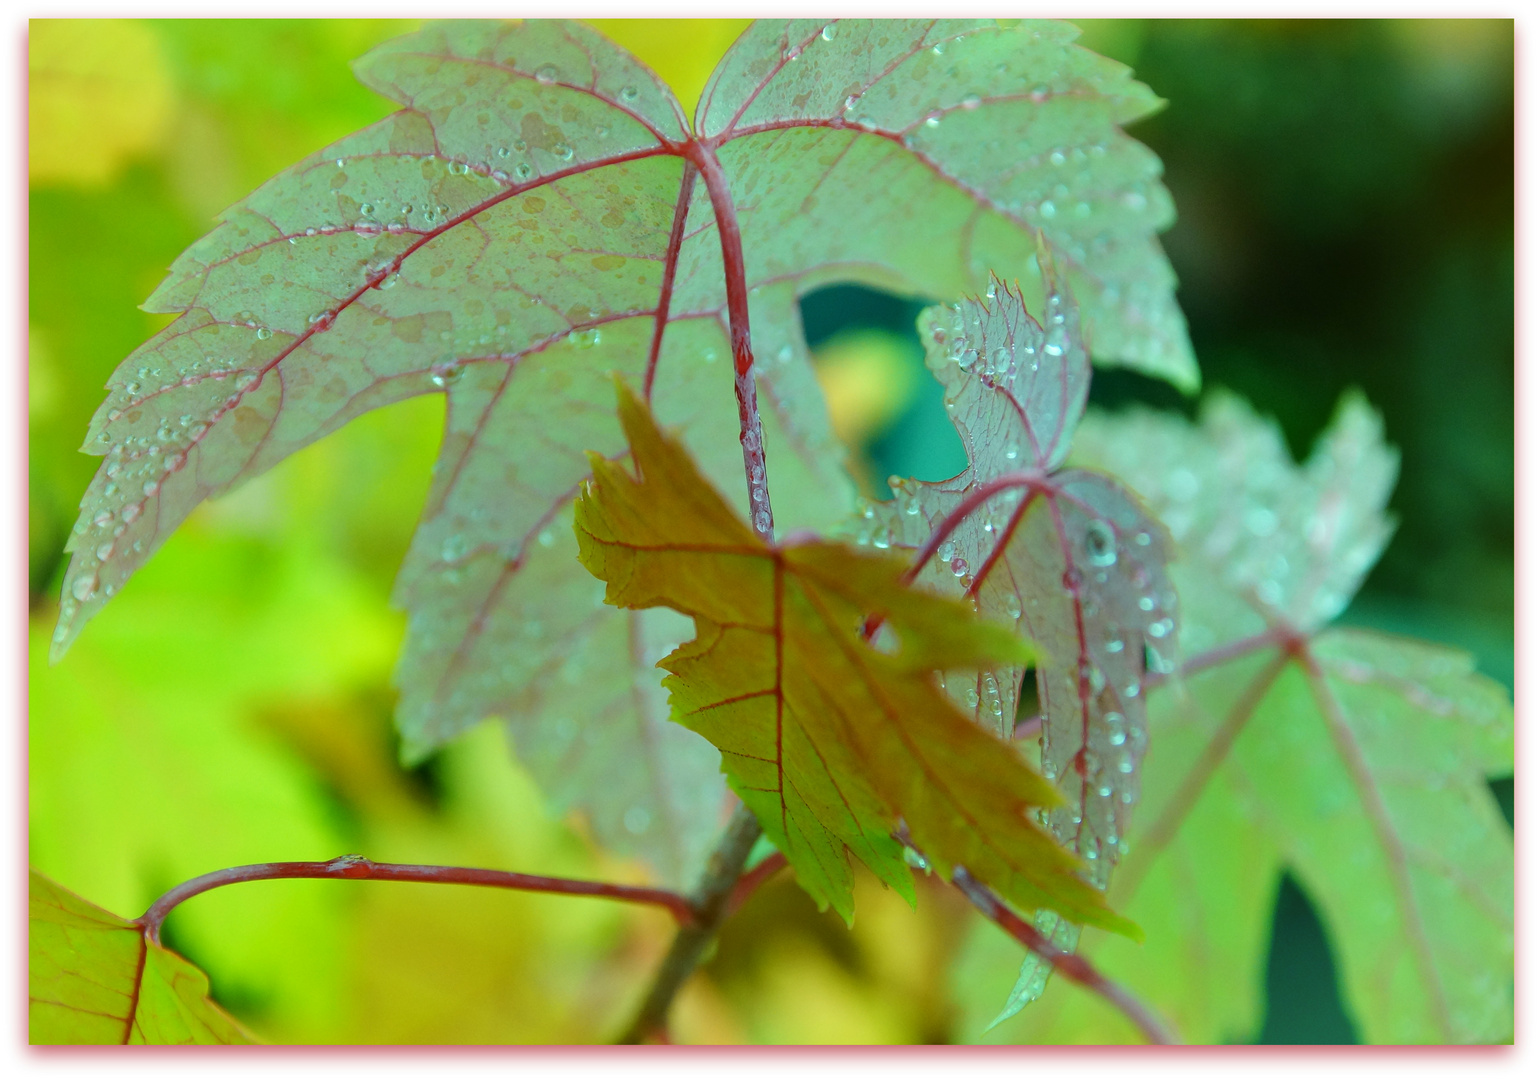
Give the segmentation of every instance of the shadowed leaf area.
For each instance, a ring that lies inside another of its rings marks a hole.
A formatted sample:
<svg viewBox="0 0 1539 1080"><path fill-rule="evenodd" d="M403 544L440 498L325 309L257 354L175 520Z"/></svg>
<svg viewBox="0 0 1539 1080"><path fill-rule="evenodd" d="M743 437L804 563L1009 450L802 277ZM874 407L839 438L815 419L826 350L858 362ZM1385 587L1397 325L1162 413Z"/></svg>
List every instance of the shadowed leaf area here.
<svg viewBox="0 0 1539 1080"><path fill-rule="evenodd" d="M138 926L91 904L34 871L29 871L29 981L28 1037L31 1044L230 1044L254 1042L251 1036L209 998L208 976L183 958L152 942Z"/></svg>
<svg viewBox="0 0 1539 1080"><path fill-rule="evenodd" d="M647 68L589 27L560 21L439 23L383 44L355 65L362 82L402 106L391 116L304 159L219 215L218 227L179 257L145 307L176 318L117 368L84 445L104 457L70 538L55 657L200 502L228 491L363 413L421 394L447 397L445 432L433 486L394 591L410 622L397 677L404 754L415 761L490 715L503 718L520 757L560 809L583 809L606 848L644 858L663 882L692 881L703 862L724 793L710 746L667 719L653 664L688 632L670 613L609 610L574 558L567 514L589 467L583 451L624 452L603 372L616 371L648 396L722 490L742 490L727 311L728 279L742 279L780 526L821 529L847 513L852 490L803 341L796 298L817 285L843 280L942 297L983 287L989 268L1031 280L1038 232L1063 262L1097 332L1098 356L1192 386L1197 378L1168 267L1153 235L1173 220L1158 161L1119 127L1155 109L1158 100L1123 67L1073 45L1074 28L1055 22L768 21L753 24L728 51L705 88L692 129L673 93ZM741 266L723 258L724 241L741 238Z"/></svg>
<svg viewBox="0 0 1539 1080"><path fill-rule="evenodd" d="M697 636L663 659L674 717L718 746L729 781L794 867L808 892L853 919L851 855L912 898L910 871L892 834L902 820L915 843L945 872L958 863L1023 907L1043 907L1127 933L1133 928L1107 910L1098 892L1074 876L1078 862L1025 816L1027 809L1057 803L1053 791L1010 748L966 719L933 681L933 670L1030 659L1027 643L979 618L966 606L903 585L903 560L812 539L772 547L761 541L706 482L677 441L660 432L642 403L621 386L621 414L637 475L594 454L594 477L579 499L575 525L583 564L608 584L607 601L629 607L666 605L695 619ZM883 619L888 649L867 643L860 629L873 614Z"/></svg>

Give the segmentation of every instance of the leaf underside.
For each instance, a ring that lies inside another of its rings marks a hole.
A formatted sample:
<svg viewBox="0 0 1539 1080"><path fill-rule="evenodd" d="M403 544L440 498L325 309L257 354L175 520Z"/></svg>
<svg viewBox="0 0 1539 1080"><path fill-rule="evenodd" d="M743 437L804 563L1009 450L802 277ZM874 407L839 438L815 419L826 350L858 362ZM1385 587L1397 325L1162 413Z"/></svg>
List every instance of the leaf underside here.
<svg viewBox="0 0 1539 1080"><path fill-rule="evenodd" d="M1077 459L1123 475L1170 527L1182 557L1171 569L1182 599L1183 637L1194 653L1238 641L1273 626L1299 634L1296 656L1275 645L1211 667L1153 695L1145 804L1131 836L1132 857L1110 893L1150 934L1142 955L1098 936L1091 946L1096 964L1162 1009L1190 1040L1250 1039L1260 1025L1271 904L1284 867L1297 877L1321 914L1341 976L1344 1003L1365 1042L1500 1042L1512 1039L1513 887L1512 840L1484 780L1512 769L1513 713L1504 689L1475 672L1470 657L1454 650L1362 630L1321 627L1344 608L1393 531L1384 509L1397 466L1378 419L1359 397L1350 395L1307 463L1296 467L1278 430L1231 396L1210 397L1198 425L1146 411L1087 419L1075 447ZM1062 997L1041 1019L1029 1014L1018 1033L1050 1041L1081 1041L1105 1030L1105 1016Z"/></svg>
<svg viewBox="0 0 1539 1080"><path fill-rule="evenodd" d="M1039 645L1035 674L1041 710L1042 773L1057 780L1065 802L1047 815L1047 825L1065 846L1090 861L1086 880L1105 890L1138 797L1140 765L1148 742L1142 681L1149 661L1167 670L1176 643L1175 595L1164 571L1170 546L1165 531L1119 483L1101 474L1062 466L1087 396L1091 369L1081 336L1079 310L1048 256L1042 255L1046 293L1041 324L1030 316L1021 293L996 280L984 299L930 309L919 319L929 366L945 388L945 403L970 458L967 470L942 483L894 479L895 501L869 506L858 535L865 542L908 549L921 547L962 502L1013 476L1021 483L1000 490L960 523L926 563L919 580L945 595L974 597L984 616L1010 622ZM1004 665L947 674L946 687L979 724L1007 739L1014 731L1023 666ZM1037 924L1063 948L1073 949L1078 929L1044 911ZM1031 955L1027 961L1044 979L1049 968Z"/></svg>
<svg viewBox="0 0 1539 1080"><path fill-rule="evenodd" d="M28 1031L30 1044L141 1044L174 1045L252 1043L255 1039L210 999L207 976L183 958L153 942L135 925L87 902L34 871L29 871L29 989Z"/></svg>
<svg viewBox="0 0 1539 1080"><path fill-rule="evenodd" d="M893 834L901 825L944 874L959 863L1012 900L1125 931L1131 928L1106 908L1101 894L1074 875L1079 863L1027 817L1027 809L1055 803L1054 791L1005 744L967 720L934 681L935 669L1030 659L1027 643L958 603L903 585L903 560L816 539L771 546L759 539L707 483L678 442L660 432L642 402L621 386L621 413L637 475L594 454L595 475L579 499L575 522L581 559L607 585L608 602L637 609L664 605L695 618L697 636L663 660L674 717L720 748L727 778L816 898L852 918L851 855L912 899L910 874ZM894 650L868 644L861 629L872 615L881 616Z"/></svg>
<svg viewBox="0 0 1539 1080"><path fill-rule="evenodd" d="M651 662L682 638L677 622L608 609L575 561L567 513L590 469L583 452L624 453L605 372L647 389L660 420L677 427L707 476L745 505L729 349L721 235L706 187L686 160L692 136L672 93L632 57L577 22L440 22L381 46L356 64L360 79L403 106L397 113L310 156L222 214L215 230L183 253L145 307L178 317L116 369L84 447L106 459L82 501L53 649L55 657L195 506L251 478L362 413L423 393L447 396L446 430L430 496L394 591L410 625L397 676L405 753L417 758L489 715L503 717L516 748L557 803L585 808L606 845L647 858L665 881L687 881L702 862L722 794L713 749L661 719L664 702ZM758 22L727 53L701 102L695 130L710 138L728 184L743 248L766 450L781 527L823 529L846 514L853 493L807 358L796 297L825 282L848 281L941 298L981 288L989 268L1032 281L1039 234L1062 262L1084 304L1096 354L1193 387L1196 377L1168 266L1153 235L1173 219L1155 156L1120 130L1160 104L1125 68L1074 46L1068 25L980 21Z"/></svg>

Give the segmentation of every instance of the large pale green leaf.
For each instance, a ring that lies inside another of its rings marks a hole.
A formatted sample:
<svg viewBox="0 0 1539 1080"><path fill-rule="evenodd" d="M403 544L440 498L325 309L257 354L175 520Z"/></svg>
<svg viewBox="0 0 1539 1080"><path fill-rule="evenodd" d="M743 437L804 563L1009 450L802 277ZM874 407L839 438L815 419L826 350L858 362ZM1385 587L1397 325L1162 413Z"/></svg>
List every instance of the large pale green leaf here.
<svg viewBox="0 0 1539 1080"><path fill-rule="evenodd" d="M775 23L754 26L725 58L701 105L702 148L666 87L631 57L579 23L439 23L380 47L357 64L362 81L401 104L401 111L310 156L222 214L217 228L180 257L146 306L178 318L119 366L85 446L107 458L81 504L54 647L56 656L190 511L364 412L422 393L447 395L446 432L432 492L396 588L411 624L398 675L406 752L418 757L488 715L503 716L518 751L561 802L583 805L606 843L647 857L665 880L690 878L714 829L716 752L689 732L659 723L662 698L651 660L681 639L677 624L607 609L574 559L566 513L589 468L582 452L623 453L604 371L646 388L661 420L678 426L706 474L746 506L728 337L721 234L709 194L686 156L716 155L742 242L766 450L780 526L822 528L847 511L851 491L807 358L795 300L813 286L844 279L940 297L982 287L987 268L1030 277L1040 224L1088 297L1098 351L1190 385L1196 378L1155 232L1171 219L1155 158L1118 129L1158 103L1124 68L1076 48L1065 25L973 22ZM843 71L837 102L805 88L810 68ZM872 111L841 108L856 92Z"/></svg>
<svg viewBox="0 0 1539 1080"><path fill-rule="evenodd" d="M210 1000L207 976L181 957L152 941L141 928L87 902L34 871L29 871L29 989L28 1032L31 1044L225 1044L253 1042L252 1036Z"/></svg>
<svg viewBox="0 0 1539 1080"><path fill-rule="evenodd" d="M1119 471L1151 502L1176 536L1184 558L1174 566L1188 640L1223 649L1271 626L1286 637L1211 665L1151 694L1151 749L1145 768L1146 803L1131 836L1132 854L1110 895L1148 930L1150 946L1138 952L1098 935L1084 945L1097 964L1163 1008L1189 1040L1214 1041L1252 1038L1259 1025L1270 904L1284 866L1296 875L1322 915L1342 976L1345 1005L1366 1042L1491 1042L1512 1038L1512 851L1510 834L1484 781L1512 769L1512 710L1501 687L1474 672L1470 658L1453 650L1359 630L1319 627L1342 609L1391 533L1383 508L1395 473L1395 455L1383 445L1379 420L1358 396L1348 396L1308 462L1295 467L1277 430L1231 396L1209 401L1199 425L1147 412L1087 420L1075 451L1085 459ZM1009 1036L1086 1042L1119 1037L1117 1022L1093 1004L1060 991L1014 1023Z"/></svg>

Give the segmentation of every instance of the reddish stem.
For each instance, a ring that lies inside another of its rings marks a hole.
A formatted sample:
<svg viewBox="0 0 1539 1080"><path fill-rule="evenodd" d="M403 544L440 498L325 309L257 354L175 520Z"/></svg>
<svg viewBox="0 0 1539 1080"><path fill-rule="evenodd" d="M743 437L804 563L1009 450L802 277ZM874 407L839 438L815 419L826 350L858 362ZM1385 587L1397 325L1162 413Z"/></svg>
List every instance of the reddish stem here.
<svg viewBox="0 0 1539 1080"><path fill-rule="evenodd" d="M1005 930L1032 952L1049 962L1055 971L1099 995L1116 1008L1141 1031L1149 1042L1164 1045L1180 1044L1179 1038L1152 1010L1129 991L1101 974L1083 957L1060 949L1049 941L1034 927L1017 916L990 890L959 865L954 868L952 882L985 916Z"/></svg>
<svg viewBox="0 0 1539 1080"><path fill-rule="evenodd" d="M686 158L683 163L683 169L672 228L666 251L653 334L643 384L643 396L647 403L651 402L654 379L663 339L668 323L679 255L681 250L688 211L697 176L696 166Z"/></svg>
<svg viewBox="0 0 1539 1080"><path fill-rule="evenodd" d="M770 505L767 472L756 389L749 323L748 291L741 233L727 178L712 146L692 140L683 147L688 159L699 169L711 200L721 242L736 390L739 409L740 433L750 497L750 521L756 533L767 543L773 542L773 513Z"/></svg>
<svg viewBox="0 0 1539 1080"><path fill-rule="evenodd" d="M788 861L783 853L776 851L739 878L729 897L727 905L727 915L731 915L762 885L788 865Z"/></svg>
<svg viewBox="0 0 1539 1080"><path fill-rule="evenodd" d="M696 915L687 898L667 890L464 867L378 863L357 855L345 855L326 862L286 862L244 865L215 871L182 883L161 896L137 921L153 942L159 944L162 924L173 908L190 898L216 888L242 882L279 879L320 879L387 880L488 886L528 891L604 898L666 907L680 925L693 925Z"/></svg>
<svg viewBox="0 0 1539 1080"><path fill-rule="evenodd" d="M1230 642L1198 654L1184 662L1179 669L1179 674L1184 677L1189 676L1260 650L1274 646L1282 646L1287 653L1292 654L1303 640L1297 632L1287 627L1278 625L1256 634ZM1147 672L1141 681L1143 688L1151 689L1169 680L1172 676L1155 672Z"/></svg>
<svg viewBox="0 0 1539 1080"><path fill-rule="evenodd" d="M967 517L996 494L1002 491L1020 488L1026 488L1033 491L1043 486L1042 478L1036 473L1007 473L973 489L946 516L933 530L930 537L918 551L903 580L911 583L926 563L938 550L941 545Z"/></svg>

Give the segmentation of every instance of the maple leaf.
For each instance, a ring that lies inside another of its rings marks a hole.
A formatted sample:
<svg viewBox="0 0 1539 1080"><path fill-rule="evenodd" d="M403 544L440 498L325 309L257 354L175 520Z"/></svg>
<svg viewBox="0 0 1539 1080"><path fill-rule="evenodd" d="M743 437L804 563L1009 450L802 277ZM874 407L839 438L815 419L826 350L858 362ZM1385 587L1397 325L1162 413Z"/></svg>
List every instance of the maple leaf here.
<svg viewBox="0 0 1539 1080"><path fill-rule="evenodd" d="M246 1044L257 1041L209 998L208 977L182 957L153 941L138 924L124 920L91 904L34 871L29 871L29 1041L33 1044Z"/></svg>
<svg viewBox="0 0 1539 1080"><path fill-rule="evenodd" d="M1017 904L1050 908L1125 932L1132 927L1106 909L1100 893L1074 876L1079 863L1029 820L1025 811L1057 802L1053 789L1007 746L959 714L932 678L935 669L1028 659L1032 649L1012 633L977 618L966 605L905 586L903 561L814 538L766 545L709 486L680 444L660 431L641 401L620 383L620 413L638 476L594 453L594 476L579 497L575 522L581 560L606 585L607 602L635 609L665 605L695 618L696 636L663 660L674 718L718 746L729 781L814 897L852 919L851 854L911 898L912 883L894 832L901 824L944 874L959 863ZM866 642L861 629L871 615L879 615L896 646L890 653Z"/></svg>
<svg viewBox="0 0 1539 1080"><path fill-rule="evenodd" d="M1183 556L1172 568L1183 603L1184 637L1204 650L1180 684L1151 694L1152 748L1145 768L1146 808L1131 836L1132 854L1110 894L1149 930L1150 949L1136 956L1111 939L1086 942L1099 967L1149 998L1190 1038L1211 1041L1251 1038L1259 1026L1271 905L1284 867L1294 874L1321 914L1339 970L1345 1007L1366 1042L1484 1042L1512 1038L1512 837L1484 780L1512 771L1513 714L1505 692L1456 650L1327 623L1342 611L1393 532L1384 509L1397 469L1376 414L1355 394L1346 397L1308 462L1296 467L1278 430L1229 394L1209 397L1199 425L1145 410L1086 420L1075 456L1124 475L1168 524ZM1052 1009L1025 1022L1034 1038L1073 1042L1107 1030L1107 1017L1061 997Z"/></svg>
<svg viewBox="0 0 1539 1080"><path fill-rule="evenodd" d="M559 803L583 805L606 844L644 855L670 881L692 878L714 830L715 754L697 738L665 723L651 660L680 639L678 622L607 609L572 557L566 514L589 469L583 451L624 452L601 372L620 371L675 425L712 479L725 485L744 468L734 392L764 398L763 429L748 433L768 458L782 527L824 528L846 514L852 492L808 359L796 302L800 293L839 279L939 297L981 287L985 266L1029 272L1040 229L1088 298L1098 354L1194 386L1195 369L1156 232L1172 220L1156 157L1119 129L1159 104L1123 67L1074 46L1067 25L978 21L777 22L754 24L725 57L701 101L693 134L672 94L640 63L580 23L437 23L377 48L356 65L362 81L403 105L397 113L308 157L220 215L218 227L180 256L145 308L178 317L117 368L84 447L107 458L82 501L53 649L55 657L197 504L251 478L362 413L421 393L447 396L446 430L431 494L395 589L410 625L397 677L405 755L416 759L489 715L503 717L519 753Z"/></svg>
<svg viewBox="0 0 1539 1080"><path fill-rule="evenodd" d="M1175 596L1164 570L1170 547L1165 531L1123 486L1103 474L1061 467L1088 394L1091 367L1081 339L1078 309L1045 252L1039 256L1046 288L1043 325L1028 315L1022 295L996 280L985 299L929 309L919 319L929 367L945 387L945 404L968 452L969 466L959 476L937 483L893 479L896 500L867 507L862 539L880 545L922 550L921 580L944 594L972 597L986 617L1008 619L1039 645L1035 677L1041 702L1042 773L1057 780L1066 800L1046 820L1058 839L1091 862L1087 879L1103 890L1124 845L1131 810L1137 799L1139 767L1148 741L1142 683L1148 661L1168 670L1176 639ZM1001 665L946 676L946 687L982 724L1006 739L1014 732L1022 665ZM1037 923L1061 948L1072 949L1078 930L1045 912ZM1027 964L1051 970L1031 955Z"/></svg>

